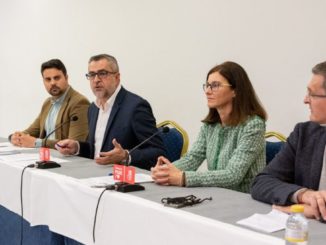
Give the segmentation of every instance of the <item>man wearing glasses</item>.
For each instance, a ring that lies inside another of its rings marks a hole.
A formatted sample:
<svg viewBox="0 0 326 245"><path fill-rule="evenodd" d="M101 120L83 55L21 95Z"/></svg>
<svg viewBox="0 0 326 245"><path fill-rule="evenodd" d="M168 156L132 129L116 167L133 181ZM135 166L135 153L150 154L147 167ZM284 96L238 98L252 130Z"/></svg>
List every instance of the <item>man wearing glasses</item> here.
<svg viewBox="0 0 326 245"><path fill-rule="evenodd" d="M128 91L121 86L119 69L117 61L114 57L106 54L100 54L90 58L88 66L88 73L85 75L90 82L91 89L96 97L96 101L90 105L88 114L89 130L89 134L87 142L80 142L72 140L65 140L58 142L56 148L64 155L78 154L83 157L94 158L96 163L103 165L118 163L127 161L131 164L146 169L150 169L156 162L157 157L165 153L162 140L158 135L137 149L129 153L128 151L148 138L157 132L156 121L153 115L152 110L148 102L142 98Z"/></svg>
<svg viewBox="0 0 326 245"><path fill-rule="evenodd" d="M277 209L288 211L289 207L280 207L296 203L305 204L305 214L307 217L326 220L326 141L326 61L315 66L312 70L313 76L307 87L307 94L304 99L304 103L310 106L310 121L297 124L294 130L290 135L284 147L261 173L257 175L253 182L251 192L253 198L268 203L275 204Z"/></svg>
<svg viewBox="0 0 326 245"><path fill-rule="evenodd" d="M24 131L18 131L10 135L9 139L12 144L23 147L39 147L44 146L54 148L55 143L60 140L67 138L78 140L85 140L88 134L87 113L89 102L86 97L77 92L69 85L67 71L63 63L58 59L52 59L41 64L41 72L45 88L51 97L46 100L43 105L40 113L31 125ZM75 121L71 119L75 117Z"/></svg>

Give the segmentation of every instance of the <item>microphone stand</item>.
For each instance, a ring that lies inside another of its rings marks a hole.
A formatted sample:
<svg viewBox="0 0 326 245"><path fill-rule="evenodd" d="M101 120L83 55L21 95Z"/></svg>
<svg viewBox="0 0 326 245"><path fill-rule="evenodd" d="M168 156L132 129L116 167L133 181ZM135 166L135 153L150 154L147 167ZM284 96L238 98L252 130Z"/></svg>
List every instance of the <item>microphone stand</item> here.
<svg viewBox="0 0 326 245"><path fill-rule="evenodd" d="M61 167L61 165L54 161L47 160L49 161L36 161L36 168L45 169L56 168ZM48 148L46 145L47 141L49 137L50 136L60 128L64 125L72 121L76 121L78 120L78 116L73 116L66 121L62 123L48 134L45 138L44 141L44 148Z"/></svg>
<svg viewBox="0 0 326 245"><path fill-rule="evenodd" d="M145 188L145 187L139 184L135 183L136 184L131 184L124 182L119 182L117 183L116 184L116 191L123 192L130 192L144 190ZM170 132L169 131L169 127L163 127L161 132L160 130L155 133L151 136L134 147L128 152L127 150L126 152L127 154L124 166L129 167L130 153L137 149L144 144L150 140L157 135L163 132L164 133Z"/></svg>

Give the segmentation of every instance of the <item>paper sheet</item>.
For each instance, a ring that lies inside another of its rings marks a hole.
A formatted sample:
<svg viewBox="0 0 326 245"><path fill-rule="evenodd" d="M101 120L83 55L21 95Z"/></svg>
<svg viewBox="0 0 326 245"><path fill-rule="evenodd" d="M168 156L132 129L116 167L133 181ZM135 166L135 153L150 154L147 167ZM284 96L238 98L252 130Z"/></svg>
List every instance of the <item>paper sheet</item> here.
<svg viewBox="0 0 326 245"><path fill-rule="evenodd" d="M112 175L108 175L108 176L97 177L82 179L80 181L85 184L91 187L94 186L102 186L111 185L115 183L115 182ZM153 182L153 181L150 175L146 174L138 173L136 173L135 177L135 181L136 183L140 183Z"/></svg>
<svg viewBox="0 0 326 245"><path fill-rule="evenodd" d="M0 145L0 155L4 155L17 154L21 152L22 151L30 150L33 148L18 147L13 145L9 142L1 142Z"/></svg>
<svg viewBox="0 0 326 245"><path fill-rule="evenodd" d="M254 214L251 216L245 219L236 222L238 224L250 227L254 229L270 233L284 229L285 229L286 222L289 215L280 211L273 209L272 210L272 211L267 214Z"/></svg>
<svg viewBox="0 0 326 245"><path fill-rule="evenodd" d="M35 161L39 161L39 154L37 153L17 153L19 154L4 155L0 155L0 162L13 165L23 166L27 166L28 164L35 163ZM59 163L68 162L70 161L66 160L60 158L50 157L50 160Z"/></svg>

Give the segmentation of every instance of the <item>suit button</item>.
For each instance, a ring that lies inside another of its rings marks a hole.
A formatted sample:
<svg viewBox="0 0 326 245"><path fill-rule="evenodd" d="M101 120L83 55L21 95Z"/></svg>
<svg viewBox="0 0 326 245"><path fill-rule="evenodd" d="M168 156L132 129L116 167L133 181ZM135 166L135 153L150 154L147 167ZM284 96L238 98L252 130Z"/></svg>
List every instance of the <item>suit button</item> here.
<svg viewBox="0 0 326 245"><path fill-rule="evenodd" d="M275 204L279 204L280 200L279 198L275 198L273 202Z"/></svg>

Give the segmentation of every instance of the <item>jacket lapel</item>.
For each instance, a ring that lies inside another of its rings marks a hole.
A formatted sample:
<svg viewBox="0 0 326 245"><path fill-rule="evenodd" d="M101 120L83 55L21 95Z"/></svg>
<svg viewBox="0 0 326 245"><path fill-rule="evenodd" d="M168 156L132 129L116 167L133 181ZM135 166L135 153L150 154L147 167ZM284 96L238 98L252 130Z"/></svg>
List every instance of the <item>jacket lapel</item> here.
<svg viewBox="0 0 326 245"><path fill-rule="evenodd" d="M44 107L40 117L40 134L39 138L43 139L43 138L47 137L45 136L50 132L46 132L45 129L46 118L47 118L49 111L52 105L51 102L51 98L48 98L46 102L46 105Z"/></svg>
<svg viewBox="0 0 326 245"><path fill-rule="evenodd" d="M106 142L109 138L110 140L110 131L115 118L119 110L125 96L127 92L122 86L121 89L118 94L113 105L109 118L107 124L105 132L103 139L103 144L102 142L101 150L103 149L103 145L106 145L105 141ZM111 144L111 142L109 142L107 143Z"/></svg>
<svg viewBox="0 0 326 245"><path fill-rule="evenodd" d="M70 87L69 90L66 95L58 113L55 125L55 128L59 126L59 125L63 123L67 120L69 120L69 118L63 116L64 112L65 112L71 98L73 91L72 87ZM62 126L61 128L57 128L59 129L55 132L56 138L61 138L62 136Z"/></svg>
<svg viewBox="0 0 326 245"><path fill-rule="evenodd" d="M88 141L92 146L95 142L95 133L99 111L98 107L93 103L92 103L89 108L88 122L89 124L89 132Z"/></svg>

